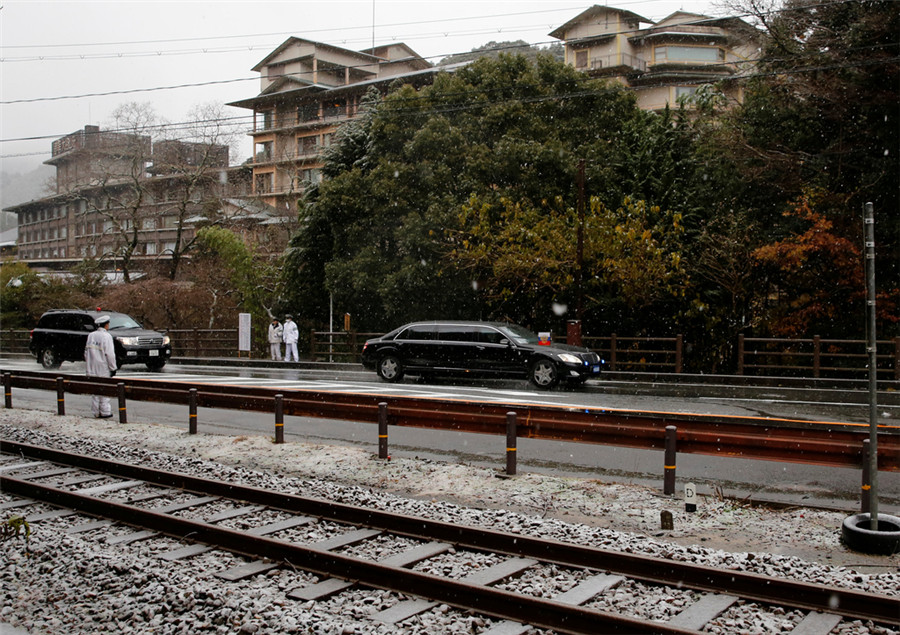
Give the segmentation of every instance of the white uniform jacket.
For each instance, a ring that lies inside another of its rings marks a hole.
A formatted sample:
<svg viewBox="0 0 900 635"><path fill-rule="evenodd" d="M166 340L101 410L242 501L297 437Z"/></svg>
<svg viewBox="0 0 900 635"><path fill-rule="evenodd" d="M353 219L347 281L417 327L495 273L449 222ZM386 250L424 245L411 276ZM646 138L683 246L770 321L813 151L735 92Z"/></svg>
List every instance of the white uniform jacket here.
<svg viewBox="0 0 900 635"><path fill-rule="evenodd" d="M291 321L287 321L284 325L283 336L284 342L289 344L292 343L297 343L299 339L299 330L295 322Z"/></svg>
<svg viewBox="0 0 900 635"><path fill-rule="evenodd" d="M113 339L107 329L99 328L88 335L85 351L86 376L111 377L111 371L115 371L117 367Z"/></svg>

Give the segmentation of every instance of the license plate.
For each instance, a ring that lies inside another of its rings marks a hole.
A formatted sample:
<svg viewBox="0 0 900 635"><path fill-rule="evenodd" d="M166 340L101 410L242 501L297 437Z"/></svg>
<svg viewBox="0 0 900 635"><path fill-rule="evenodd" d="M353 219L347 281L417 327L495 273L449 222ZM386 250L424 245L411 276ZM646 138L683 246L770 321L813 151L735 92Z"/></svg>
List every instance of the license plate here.
<svg viewBox="0 0 900 635"><path fill-rule="evenodd" d="M157 350L150 350L148 355L152 357L159 356L159 351Z"/></svg>
<svg viewBox="0 0 900 635"><path fill-rule="evenodd" d="M592 368L592 372L595 373L599 373L600 371L600 366L598 365L594 365Z"/></svg>

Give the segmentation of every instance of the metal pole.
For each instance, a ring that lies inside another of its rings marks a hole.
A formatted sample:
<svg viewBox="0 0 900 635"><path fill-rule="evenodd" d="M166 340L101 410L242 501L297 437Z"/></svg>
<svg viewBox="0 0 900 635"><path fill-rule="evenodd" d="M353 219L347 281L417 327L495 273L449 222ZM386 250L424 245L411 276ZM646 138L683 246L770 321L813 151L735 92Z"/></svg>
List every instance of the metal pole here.
<svg viewBox="0 0 900 635"><path fill-rule="evenodd" d="M57 389L58 415L65 415L65 400L64 381L65 381L63 377L57 377L56 381Z"/></svg>
<svg viewBox="0 0 900 635"><path fill-rule="evenodd" d="M11 373L4 373L3 376L4 391L5 403L5 408L10 409L12 408L12 386Z"/></svg>
<svg viewBox="0 0 900 635"><path fill-rule="evenodd" d="M378 404L378 419L379 459L388 459L388 405L385 401Z"/></svg>
<svg viewBox="0 0 900 635"><path fill-rule="evenodd" d="M506 474L511 476L516 474L517 432L517 417L515 412L508 412L506 416L507 443L506 458Z"/></svg>
<svg viewBox="0 0 900 635"><path fill-rule="evenodd" d="M664 495L675 495L676 468L676 451L677 429L675 425L666 426L665 433L664 484Z"/></svg>
<svg viewBox="0 0 900 635"><path fill-rule="evenodd" d="M870 507L869 492L871 491L870 472L870 467L869 463L870 457L870 439L865 439L862 445L862 467L861 500L860 513L870 513Z"/></svg>
<svg viewBox="0 0 900 635"><path fill-rule="evenodd" d="M275 394L275 444L284 444L284 425L283 402L283 394Z"/></svg>
<svg viewBox="0 0 900 635"><path fill-rule="evenodd" d="M878 481L877 414L877 364L876 319L874 210L873 203L865 203L864 210L865 257L866 271L867 297L867 346L869 369L869 400L870 446L869 464L871 489L869 491L870 529L878 531L878 504L877 485Z"/></svg>
<svg viewBox="0 0 900 635"><path fill-rule="evenodd" d="M119 411L119 420L120 424L126 424L127 422L126 401L125 386L124 382L119 382L117 385L118 407Z"/></svg>
<svg viewBox="0 0 900 635"><path fill-rule="evenodd" d="M197 434L197 415L198 393L197 388L191 388L189 391L189 434Z"/></svg>

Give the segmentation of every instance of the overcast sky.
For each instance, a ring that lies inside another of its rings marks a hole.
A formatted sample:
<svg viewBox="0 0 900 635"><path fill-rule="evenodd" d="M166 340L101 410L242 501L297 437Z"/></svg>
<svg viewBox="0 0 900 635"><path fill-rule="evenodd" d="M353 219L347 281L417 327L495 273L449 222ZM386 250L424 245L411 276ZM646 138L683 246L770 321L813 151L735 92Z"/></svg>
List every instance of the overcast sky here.
<svg viewBox="0 0 900 635"><path fill-rule="evenodd" d="M467 51L491 41L520 40L543 45L556 41L547 34L594 4L567 0L499 0L472 2L460 0L305 0L244 2L183 0L177 2L124 0L102 2L0 0L0 170L23 173L50 157L51 140L80 129L87 124L106 125L114 108L129 101L151 102L157 113L170 122L184 121L193 105L212 102L224 103L252 97L259 92L259 74L249 70L290 35L358 50L391 42L403 42L433 63L448 55ZM657 21L678 10L722 16L711 0L622 0L607 3ZM241 162L252 150L246 140L232 162ZM228 108L228 117L247 117L249 110Z"/></svg>

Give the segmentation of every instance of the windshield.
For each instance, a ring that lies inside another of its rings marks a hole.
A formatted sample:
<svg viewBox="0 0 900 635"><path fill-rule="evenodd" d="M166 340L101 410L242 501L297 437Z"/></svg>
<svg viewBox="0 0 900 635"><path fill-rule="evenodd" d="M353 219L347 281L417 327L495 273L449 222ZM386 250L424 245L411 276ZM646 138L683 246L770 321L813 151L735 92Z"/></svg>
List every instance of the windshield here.
<svg viewBox="0 0 900 635"><path fill-rule="evenodd" d="M518 344L537 344L539 340L538 336L526 328L514 324L499 326L499 330L508 336L514 342Z"/></svg>
<svg viewBox="0 0 900 635"><path fill-rule="evenodd" d="M128 328L141 328L141 325L128 315L120 314L122 315L110 315L110 330Z"/></svg>

